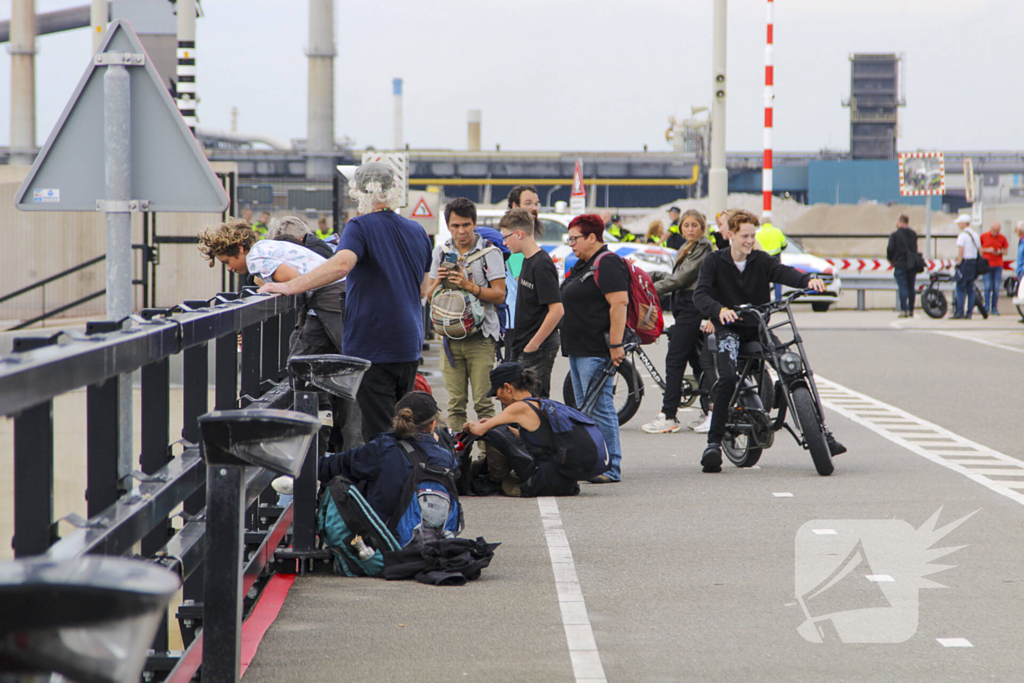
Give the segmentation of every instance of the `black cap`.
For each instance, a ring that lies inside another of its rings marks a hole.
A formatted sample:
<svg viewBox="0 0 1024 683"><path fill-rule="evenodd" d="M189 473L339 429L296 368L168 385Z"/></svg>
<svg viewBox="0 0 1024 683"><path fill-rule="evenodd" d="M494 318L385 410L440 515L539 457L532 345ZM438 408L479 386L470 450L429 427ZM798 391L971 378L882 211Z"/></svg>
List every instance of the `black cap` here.
<svg viewBox="0 0 1024 683"><path fill-rule="evenodd" d="M678 206L673 206L668 209L668 212L672 212L681 213L681 211Z"/></svg>
<svg viewBox="0 0 1024 683"><path fill-rule="evenodd" d="M421 423L434 418L438 412L438 406L433 396L426 392L418 391L414 391L407 394L399 400L396 406L396 413L403 409L408 408L412 411L414 423Z"/></svg>
<svg viewBox="0 0 1024 683"><path fill-rule="evenodd" d="M512 383L521 380L523 372L523 368L519 363L511 362L505 362L498 365L490 371L489 376L491 387L486 397L491 397L496 396L496 391L506 383Z"/></svg>
<svg viewBox="0 0 1024 683"><path fill-rule="evenodd" d="M621 217L617 214L613 214L610 218L611 222L616 223L621 221Z"/></svg>

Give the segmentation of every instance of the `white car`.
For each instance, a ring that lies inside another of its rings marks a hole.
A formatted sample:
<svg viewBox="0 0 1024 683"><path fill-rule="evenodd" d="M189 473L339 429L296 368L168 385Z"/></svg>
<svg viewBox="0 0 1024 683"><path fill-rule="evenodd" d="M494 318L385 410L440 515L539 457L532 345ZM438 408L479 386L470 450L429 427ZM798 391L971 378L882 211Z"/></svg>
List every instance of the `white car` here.
<svg viewBox="0 0 1024 683"><path fill-rule="evenodd" d="M797 300L797 303L810 303L814 311L821 312L827 311L831 305L837 301L842 291L842 285L840 277L836 274L833 267L826 261L805 251L791 239L787 239L787 245L781 255L781 260L784 265L793 267L803 272L812 274L824 281L826 286L826 292L809 294ZM784 293L791 290L787 287L783 287Z"/></svg>

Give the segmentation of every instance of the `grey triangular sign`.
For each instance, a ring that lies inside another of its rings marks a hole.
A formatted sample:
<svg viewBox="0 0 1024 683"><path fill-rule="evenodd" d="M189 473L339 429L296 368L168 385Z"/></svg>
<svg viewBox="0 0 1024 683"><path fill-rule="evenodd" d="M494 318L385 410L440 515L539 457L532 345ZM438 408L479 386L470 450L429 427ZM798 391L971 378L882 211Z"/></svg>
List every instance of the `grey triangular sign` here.
<svg viewBox="0 0 1024 683"><path fill-rule="evenodd" d="M193 135L189 130L140 41L127 21L120 19L110 25L103 41L15 197L16 206L22 210L71 211L96 211L98 200L105 199L104 103L103 78L106 68L103 62L120 53L132 55L125 66L130 76L132 189L130 199L144 202L138 206L154 212L222 212L229 206L229 199Z"/></svg>

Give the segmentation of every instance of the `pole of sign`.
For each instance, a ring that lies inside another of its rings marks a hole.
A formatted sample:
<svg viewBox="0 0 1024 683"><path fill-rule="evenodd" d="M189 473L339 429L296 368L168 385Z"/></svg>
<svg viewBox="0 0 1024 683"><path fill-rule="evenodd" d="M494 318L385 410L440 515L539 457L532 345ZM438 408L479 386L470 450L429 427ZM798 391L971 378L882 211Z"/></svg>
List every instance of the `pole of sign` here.
<svg viewBox="0 0 1024 683"><path fill-rule="evenodd" d="M714 0L713 13L713 87L711 145L711 163L708 176L709 190L709 220L713 220L718 213L726 209L728 186L728 172L726 168L726 82L727 0Z"/></svg>
<svg viewBox="0 0 1024 683"><path fill-rule="evenodd" d="M177 78L178 108L186 123L194 135L197 124L196 69L196 48L195 44L196 12L195 0L177 0Z"/></svg>
<svg viewBox="0 0 1024 683"><path fill-rule="evenodd" d="M122 320L132 313L132 252L130 199L132 190L130 76L124 64L108 64L103 77L105 169L107 243L106 274L106 299L108 320ZM118 464L119 479L131 474L132 468L132 388L130 375L120 375L117 381L118 404L121 420L118 438Z"/></svg>
<svg viewBox="0 0 1024 683"><path fill-rule="evenodd" d="M91 0L90 17L92 37L92 51L94 55L99 48L107 26L109 17L108 0Z"/></svg>
<svg viewBox="0 0 1024 683"><path fill-rule="evenodd" d="M771 222L773 183L773 142L772 138L773 120L774 85L773 13L774 5L773 0L767 0L767 32L765 56L765 80L764 103L765 109L764 132L764 152L762 186L763 200L763 222Z"/></svg>
<svg viewBox="0 0 1024 683"><path fill-rule="evenodd" d="M931 195L925 195L925 259L933 259L931 228Z"/></svg>

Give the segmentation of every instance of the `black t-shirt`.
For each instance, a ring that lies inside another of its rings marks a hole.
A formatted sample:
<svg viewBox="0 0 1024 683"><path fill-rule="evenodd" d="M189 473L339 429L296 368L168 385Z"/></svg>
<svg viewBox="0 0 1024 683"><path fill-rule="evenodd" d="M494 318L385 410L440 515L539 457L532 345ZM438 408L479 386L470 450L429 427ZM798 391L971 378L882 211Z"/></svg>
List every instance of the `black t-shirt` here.
<svg viewBox="0 0 1024 683"><path fill-rule="evenodd" d="M609 331L610 325L609 305L604 295L616 292L629 292L629 273L623 260L614 253L604 257L599 264L598 277L594 277L590 264L609 249L605 245L588 262L577 262L562 284L561 293L565 313L561 326L562 353L566 356L589 357L609 357L609 351L604 335Z"/></svg>
<svg viewBox="0 0 1024 683"><path fill-rule="evenodd" d="M514 342L512 348L515 353L520 353L540 328L548 312L548 305L561 302L557 270L549 254L541 248L537 253L523 261L520 274L516 303Z"/></svg>

